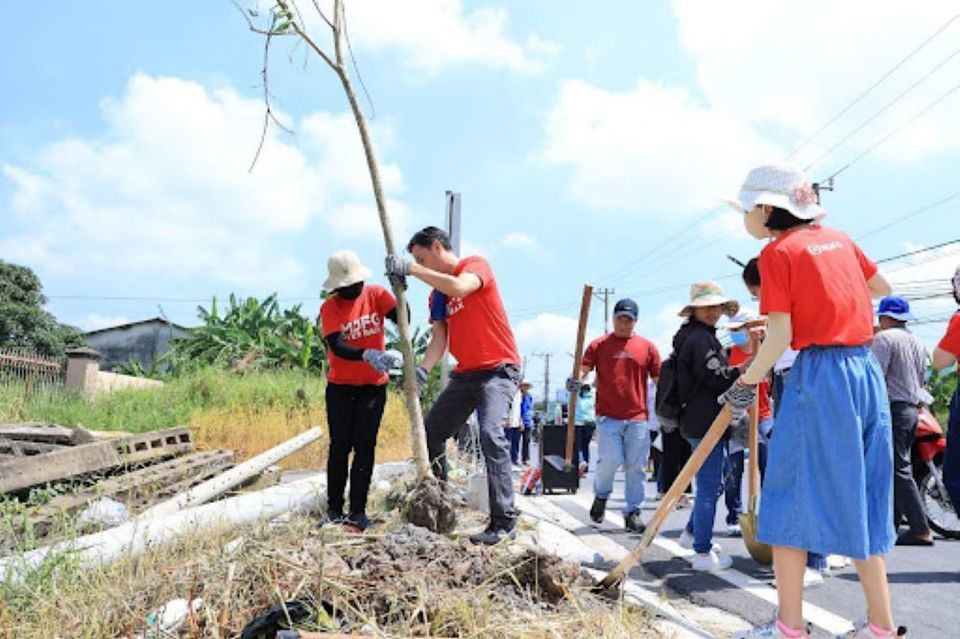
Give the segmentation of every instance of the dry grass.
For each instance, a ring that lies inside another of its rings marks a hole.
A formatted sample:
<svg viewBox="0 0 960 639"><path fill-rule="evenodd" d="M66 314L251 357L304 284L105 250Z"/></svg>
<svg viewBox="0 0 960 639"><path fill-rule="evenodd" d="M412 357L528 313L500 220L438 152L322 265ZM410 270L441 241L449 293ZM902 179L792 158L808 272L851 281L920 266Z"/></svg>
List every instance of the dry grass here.
<svg viewBox="0 0 960 639"><path fill-rule="evenodd" d="M247 405L235 405L205 410L195 415L188 424L193 430L198 446L204 449L224 448L234 450L242 460L262 452L314 426L320 426L325 434L323 438L284 460L281 464L284 469L321 468L326 462L328 445L326 411L322 402L307 402L294 406L251 407ZM411 453L409 418L401 396L390 392L379 432L376 459L378 463L410 459Z"/></svg>

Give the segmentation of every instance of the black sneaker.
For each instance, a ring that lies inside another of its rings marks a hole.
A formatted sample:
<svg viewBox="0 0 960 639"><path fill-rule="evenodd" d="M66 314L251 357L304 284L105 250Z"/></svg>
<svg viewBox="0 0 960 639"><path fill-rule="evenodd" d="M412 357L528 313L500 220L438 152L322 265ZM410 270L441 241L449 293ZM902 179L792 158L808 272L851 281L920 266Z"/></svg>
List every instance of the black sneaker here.
<svg viewBox="0 0 960 639"><path fill-rule="evenodd" d="M516 532L515 528L506 529L502 527L490 525L484 531L470 536L469 539L472 544L493 546L505 540L512 540L516 538Z"/></svg>
<svg viewBox="0 0 960 639"><path fill-rule="evenodd" d="M360 530L360 531L364 531L371 526L373 522L367 517L365 513L361 512L359 513L351 513L344 519L342 523L348 526L351 526Z"/></svg>
<svg viewBox="0 0 960 639"><path fill-rule="evenodd" d="M589 512L590 518L594 523L599 524L603 523L606 506L606 499L595 497L595 498Z"/></svg>
<svg viewBox="0 0 960 639"><path fill-rule="evenodd" d="M640 510L635 510L629 513L625 519L625 527L626 531L634 533L641 533L645 532L646 526L641 519L641 514Z"/></svg>
<svg viewBox="0 0 960 639"><path fill-rule="evenodd" d="M342 511L334 509L331 509L327 511L326 515L320 518L318 524L320 526L341 524L345 518Z"/></svg>

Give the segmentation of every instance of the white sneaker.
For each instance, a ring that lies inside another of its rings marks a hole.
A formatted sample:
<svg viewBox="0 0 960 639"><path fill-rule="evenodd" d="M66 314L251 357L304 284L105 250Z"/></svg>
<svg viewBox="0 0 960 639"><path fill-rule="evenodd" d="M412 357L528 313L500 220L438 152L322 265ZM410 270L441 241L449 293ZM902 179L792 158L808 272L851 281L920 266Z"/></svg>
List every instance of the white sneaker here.
<svg viewBox="0 0 960 639"><path fill-rule="evenodd" d="M727 524L726 529L728 535L731 536L738 537L742 536L742 531L741 526L737 523L733 524Z"/></svg>
<svg viewBox="0 0 960 639"><path fill-rule="evenodd" d="M684 548L689 550L693 549L695 539L694 535L690 533L684 528L678 541L679 545ZM716 543L713 543L711 548L713 552L720 552L722 549L720 545Z"/></svg>
<svg viewBox="0 0 960 639"><path fill-rule="evenodd" d="M870 628L868 622L864 621L855 624L853 630L841 635L836 635L836 639L885 639L888 637L895 639L906 635L906 627L900 627L892 633L883 637L878 637Z"/></svg>
<svg viewBox="0 0 960 639"><path fill-rule="evenodd" d="M809 568L805 568L804 574L803 587L806 588L810 588L823 585L824 581L824 577L819 571ZM776 585L776 580L774 580L774 585Z"/></svg>
<svg viewBox="0 0 960 639"><path fill-rule="evenodd" d="M767 624L745 631L733 634L732 639L787 639L785 635L780 632L776 624L776 620L773 620ZM810 635L808 630L804 629L801 635L801 639L809 639Z"/></svg>
<svg viewBox="0 0 960 639"><path fill-rule="evenodd" d="M831 554L826 556L827 569L842 569L850 566L852 562L850 558L844 556Z"/></svg>
<svg viewBox="0 0 960 639"><path fill-rule="evenodd" d="M731 567L733 562L730 556L713 551L707 553L697 554L691 562L691 566L694 570L706 572L717 572L725 570Z"/></svg>

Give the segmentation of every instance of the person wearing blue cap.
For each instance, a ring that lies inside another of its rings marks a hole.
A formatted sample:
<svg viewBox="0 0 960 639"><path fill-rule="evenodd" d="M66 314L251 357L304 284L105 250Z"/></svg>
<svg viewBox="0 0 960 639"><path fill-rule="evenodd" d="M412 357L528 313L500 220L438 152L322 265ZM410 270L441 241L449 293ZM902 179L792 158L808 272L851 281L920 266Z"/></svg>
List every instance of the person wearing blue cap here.
<svg viewBox="0 0 960 639"><path fill-rule="evenodd" d="M924 511L913 473L911 455L918 422L918 406L931 400L925 388L927 352L919 338L907 330L906 323L915 319L906 300L896 296L888 296L881 299L877 313L880 329L870 347L880 364L886 383L891 410L894 457L894 526L896 530L905 517L910 530L898 535L896 545L932 546L934 542Z"/></svg>

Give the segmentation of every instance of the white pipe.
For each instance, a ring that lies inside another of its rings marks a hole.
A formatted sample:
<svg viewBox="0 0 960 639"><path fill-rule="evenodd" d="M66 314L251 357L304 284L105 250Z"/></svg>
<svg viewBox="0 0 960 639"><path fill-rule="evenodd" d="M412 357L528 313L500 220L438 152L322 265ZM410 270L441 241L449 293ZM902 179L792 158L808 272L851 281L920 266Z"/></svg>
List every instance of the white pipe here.
<svg viewBox="0 0 960 639"><path fill-rule="evenodd" d="M139 514L139 519L148 519L171 514L193 506L205 503L258 474L271 465L297 451L321 437L322 431L319 427L315 427L236 466L231 469L196 486L191 489L168 500L157 504Z"/></svg>
<svg viewBox="0 0 960 639"><path fill-rule="evenodd" d="M134 557L145 551L185 533L220 524L236 524L271 518L289 511L310 511L325 494L326 480L322 472L310 477L257 492L249 493L148 520L136 519L111 529L0 559L0 581L6 579L19 584L27 575L40 567L48 557L67 553L78 562L81 568L91 568L120 557Z"/></svg>

